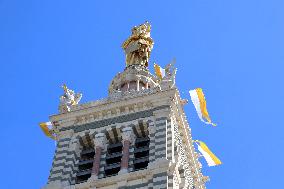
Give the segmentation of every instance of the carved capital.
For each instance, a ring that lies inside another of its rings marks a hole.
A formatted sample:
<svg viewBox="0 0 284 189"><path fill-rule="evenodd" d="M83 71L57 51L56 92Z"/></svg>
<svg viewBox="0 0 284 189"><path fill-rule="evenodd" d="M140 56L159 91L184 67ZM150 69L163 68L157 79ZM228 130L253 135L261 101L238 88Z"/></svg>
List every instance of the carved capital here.
<svg viewBox="0 0 284 189"><path fill-rule="evenodd" d="M121 137L122 135L122 139L124 144L124 141L130 141L128 142L133 143L135 139L135 134L134 136L133 129L130 127L125 127L127 128L123 128L122 130Z"/></svg>
<svg viewBox="0 0 284 189"><path fill-rule="evenodd" d="M100 134L96 134L94 139L94 143L95 147L99 147L104 148L106 143L105 134L103 133L98 133Z"/></svg>

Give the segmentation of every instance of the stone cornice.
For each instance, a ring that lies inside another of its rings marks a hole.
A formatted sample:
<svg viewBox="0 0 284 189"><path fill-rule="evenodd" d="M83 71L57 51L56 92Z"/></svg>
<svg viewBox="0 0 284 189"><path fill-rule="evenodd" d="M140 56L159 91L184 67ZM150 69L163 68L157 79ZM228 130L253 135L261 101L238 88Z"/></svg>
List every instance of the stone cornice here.
<svg viewBox="0 0 284 189"><path fill-rule="evenodd" d="M151 109L147 110L128 114L110 118L106 119L99 120L97 121L93 121L89 123L80 125L72 125L68 127L64 127L58 130L61 132L69 130L74 130L75 133L90 129L94 129L110 125L115 124L117 124L132 121L134 120L152 116L154 111L161 109L167 108L171 107L168 105L164 105Z"/></svg>
<svg viewBox="0 0 284 189"><path fill-rule="evenodd" d="M175 89L171 89L164 91L153 91L147 94L140 93L133 96L129 92L129 96L123 96L122 98L116 99L109 98L98 101L88 103L79 105L70 112L67 113L50 116L50 120L55 123L58 129L60 130L65 127L69 127L73 125L80 125L85 124L104 119L109 118L115 117L132 113L137 112L148 110L158 106L169 104L170 106L170 99L167 97L171 96L173 97L176 91Z"/></svg>

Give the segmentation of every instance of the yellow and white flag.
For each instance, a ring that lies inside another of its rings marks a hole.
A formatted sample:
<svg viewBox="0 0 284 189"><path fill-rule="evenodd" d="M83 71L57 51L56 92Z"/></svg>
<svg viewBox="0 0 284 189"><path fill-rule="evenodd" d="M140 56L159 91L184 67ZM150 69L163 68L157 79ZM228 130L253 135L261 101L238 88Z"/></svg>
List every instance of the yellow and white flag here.
<svg viewBox="0 0 284 189"><path fill-rule="evenodd" d="M165 69L164 69L158 65L156 64L154 64L154 67L157 78L158 76L160 80L161 79L165 76Z"/></svg>
<svg viewBox="0 0 284 189"><path fill-rule="evenodd" d="M204 142L197 140L193 141L198 145L198 149L205 159L209 167L219 165L223 163L210 151L210 150Z"/></svg>
<svg viewBox="0 0 284 189"><path fill-rule="evenodd" d="M43 122L39 124L40 126L40 127L46 136L47 136L53 139L54 141L55 139L54 132L52 131L52 127L53 127L51 122Z"/></svg>
<svg viewBox="0 0 284 189"><path fill-rule="evenodd" d="M201 88L196 88L198 89L191 90L189 91L191 98L192 101L194 105L198 115L201 121L207 124L212 124L210 125L216 126L216 124L212 123L207 110L205 97L203 92ZM205 118L206 120L202 119Z"/></svg>

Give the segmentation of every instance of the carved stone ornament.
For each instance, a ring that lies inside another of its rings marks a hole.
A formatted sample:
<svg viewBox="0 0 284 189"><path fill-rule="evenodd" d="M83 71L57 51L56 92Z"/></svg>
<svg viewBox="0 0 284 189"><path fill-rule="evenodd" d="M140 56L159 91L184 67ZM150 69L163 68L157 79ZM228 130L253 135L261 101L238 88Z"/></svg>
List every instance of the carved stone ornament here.
<svg viewBox="0 0 284 189"><path fill-rule="evenodd" d="M185 187L183 188L193 188L193 178L195 175L191 172L192 167L190 163L191 162L188 162L186 155L187 154L187 150L186 150L184 145L182 141L181 134L179 131L177 124L174 124L174 134L175 142L177 146L178 150L177 149L178 157L178 161L181 166L184 170L185 183Z"/></svg>
<svg viewBox="0 0 284 189"><path fill-rule="evenodd" d="M208 176L204 176L203 175L202 180L204 183L206 182L209 182L210 181L210 177Z"/></svg>
<svg viewBox="0 0 284 189"><path fill-rule="evenodd" d="M71 110L71 106L77 105L81 99L82 98L82 94L80 93L76 93L72 90L67 88L67 87L65 84L62 86L64 90L64 94L60 96L60 102L59 109L60 113L65 113L70 111Z"/></svg>
<svg viewBox="0 0 284 189"><path fill-rule="evenodd" d="M108 100L112 102L118 101L126 99L133 98L146 95L152 94L156 93L160 91L160 89L158 86L153 88L141 90L139 91L135 91L135 90L123 92L119 91L117 92L113 92L110 96L109 94Z"/></svg>
<svg viewBox="0 0 284 189"><path fill-rule="evenodd" d="M175 65L175 60L174 60L166 66L165 71L165 75L161 81L160 84L162 90L169 88L173 88L174 87L176 82L175 81L177 69L174 65Z"/></svg>

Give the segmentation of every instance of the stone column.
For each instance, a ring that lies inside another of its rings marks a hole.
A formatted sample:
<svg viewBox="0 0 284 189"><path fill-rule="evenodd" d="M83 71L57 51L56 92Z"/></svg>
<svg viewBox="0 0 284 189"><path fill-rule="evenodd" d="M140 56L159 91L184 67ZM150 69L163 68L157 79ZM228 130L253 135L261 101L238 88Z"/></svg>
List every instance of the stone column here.
<svg viewBox="0 0 284 189"><path fill-rule="evenodd" d="M123 150L123 154L121 162L121 169L119 173L126 173L128 172L129 156L129 152L130 144L134 142L134 135L133 131L131 127L127 127L122 129L122 136Z"/></svg>
<svg viewBox="0 0 284 189"><path fill-rule="evenodd" d="M94 141L95 147L95 153L96 151L95 155L92 171L92 177L93 179L97 179L99 174L100 168L100 163L102 150L104 149L105 145L105 135L102 133L98 133L100 134L96 134L95 137Z"/></svg>
<svg viewBox="0 0 284 189"><path fill-rule="evenodd" d="M130 89L130 82L127 82L127 90L125 91L129 91Z"/></svg>
<svg viewBox="0 0 284 189"><path fill-rule="evenodd" d="M149 89L149 83L150 81L147 77L146 82L146 89Z"/></svg>
<svg viewBox="0 0 284 189"><path fill-rule="evenodd" d="M139 87L140 79L138 78L136 82L137 87L137 91L141 90L139 89L140 85Z"/></svg>

